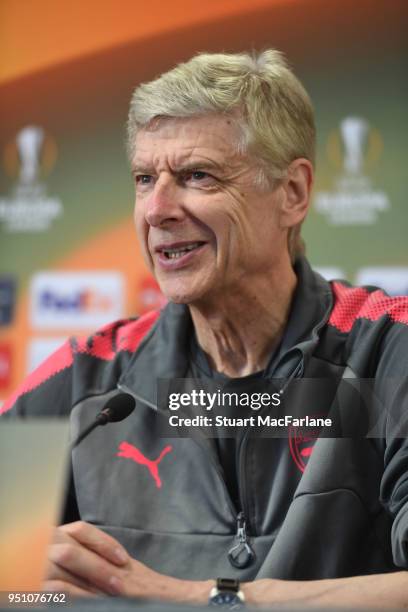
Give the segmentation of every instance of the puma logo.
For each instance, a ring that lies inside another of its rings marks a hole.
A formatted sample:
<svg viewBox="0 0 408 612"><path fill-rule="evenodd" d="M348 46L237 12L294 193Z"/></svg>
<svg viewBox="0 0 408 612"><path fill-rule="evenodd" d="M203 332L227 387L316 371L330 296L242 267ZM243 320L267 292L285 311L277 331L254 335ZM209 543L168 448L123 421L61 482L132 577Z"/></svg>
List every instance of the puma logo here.
<svg viewBox="0 0 408 612"><path fill-rule="evenodd" d="M146 466L155 482L157 488L161 488L162 484L158 471L158 466L165 455L172 451L172 446L170 445L166 446L161 452L159 456L156 460L150 460L146 457L143 454L140 450L133 445L125 441L122 441L119 446L119 451L115 456L131 459L137 463Z"/></svg>

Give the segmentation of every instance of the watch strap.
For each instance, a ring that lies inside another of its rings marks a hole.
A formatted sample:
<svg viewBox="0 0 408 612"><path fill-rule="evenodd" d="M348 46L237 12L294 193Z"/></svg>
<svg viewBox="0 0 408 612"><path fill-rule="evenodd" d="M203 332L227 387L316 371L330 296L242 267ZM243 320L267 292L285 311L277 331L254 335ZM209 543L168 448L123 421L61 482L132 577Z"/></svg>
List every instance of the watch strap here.
<svg viewBox="0 0 408 612"><path fill-rule="evenodd" d="M217 578L216 583L216 588L220 591L231 591L237 593L240 591L240 583L239 581L235 579L225 578Z"/></svg>

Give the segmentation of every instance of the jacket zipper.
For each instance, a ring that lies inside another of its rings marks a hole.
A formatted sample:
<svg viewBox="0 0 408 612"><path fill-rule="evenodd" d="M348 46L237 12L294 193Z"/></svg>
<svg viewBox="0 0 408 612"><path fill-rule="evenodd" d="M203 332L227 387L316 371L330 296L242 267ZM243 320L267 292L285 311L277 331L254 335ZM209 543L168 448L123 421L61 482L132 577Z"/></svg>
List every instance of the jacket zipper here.
<svg viewBox="0 0 408 612"><path fill-rule="evenodd" d="M242 511L238 514L238 520L241 515L244 525L245 537L248 531L253 536L257 536L257 531L255 525L252 525L249 518L250 514L247 504L246 478L245 469L245 462L246 450L249 437L250 429L247 429L243 436L240 444L238 453L239 469L239 481L241 493L240 498L241 507ZM301 359L296 366L288 378L286 382L280 391L281 395L284 393L293 379L301 377L303 373L303 359ZM263 414L267 411L268 407L267 407L259 413ZM239 529L239 520L238 522L238 531ZM237 538L239 537L237 532Z"/></svg>
<svg viewBox="0 0 408 612"><path fill-rule="evenodd" d="M255 559L255 553L248 541L246 527L246 520L243 512L241 511L237 517L237 532L235 537L237 541L237 543L231 547L228 553L228 559L232 566L239 569L245 568L252 564Z"/></svg>

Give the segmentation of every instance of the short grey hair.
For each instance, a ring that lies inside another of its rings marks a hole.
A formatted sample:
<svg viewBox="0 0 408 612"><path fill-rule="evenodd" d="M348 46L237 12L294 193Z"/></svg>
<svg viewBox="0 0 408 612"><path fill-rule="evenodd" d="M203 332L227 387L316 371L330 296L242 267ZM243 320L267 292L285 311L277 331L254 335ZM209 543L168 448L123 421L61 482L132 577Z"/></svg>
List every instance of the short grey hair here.
<svg viewBox="0 0 408 612"><path fill-rule="evenodd" d="M184 118L213 113L230 115L237 118L241 131L241 137L237 145L240 151L254 155L260 161L260 176L265 177L271 182L284 177L287 168L293 160L302 157L308 159L314 166L315 158L315 128L313 107L309 96L303 86L290 69L282 53L272 48L262 52L232 54L214 53L200 53L188 61L180 64L151 82L141 84L135 90L131 100L128 123L128 153L131 160L134 155L135 140L138 130L147 127L154 118L169 117ZM293 262L305 249L298 224L288 232L288 248Z"/></svg>

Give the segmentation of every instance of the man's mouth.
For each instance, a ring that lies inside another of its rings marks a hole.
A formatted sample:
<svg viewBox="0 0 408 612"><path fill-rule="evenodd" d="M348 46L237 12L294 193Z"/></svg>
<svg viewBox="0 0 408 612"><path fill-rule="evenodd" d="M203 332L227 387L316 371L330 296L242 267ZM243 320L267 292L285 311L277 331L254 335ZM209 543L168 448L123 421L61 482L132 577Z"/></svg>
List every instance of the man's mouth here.
<svg viewBox="0 0 408 612"><path fill-rule="evenodd" d="M204 242L193 242L195 243L190 243L177 246L169 247L160 247L155 249L164 255L168 259L177 259L183 257L185 254L198 248L204 244Z"/></svg>

